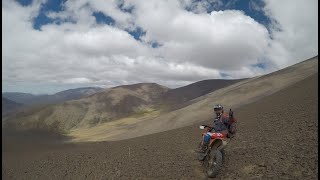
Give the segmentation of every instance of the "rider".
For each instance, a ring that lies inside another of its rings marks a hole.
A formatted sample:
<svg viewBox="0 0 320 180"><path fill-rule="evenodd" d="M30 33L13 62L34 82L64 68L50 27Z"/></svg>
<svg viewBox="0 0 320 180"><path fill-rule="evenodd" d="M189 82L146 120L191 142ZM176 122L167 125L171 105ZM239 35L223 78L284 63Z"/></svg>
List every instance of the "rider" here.
<svg viewBox="0 0 320 180"><path fill-rule="evenodd" d="M214 120L213 123L213 129L216 133L217 132L224 134L227 137L231 137L235 132L235 124L232 123L236 122L236 120L233 115L233 113L230 108L230 110L229 115L225 113L222 105L218 104L213 107L215 114ZM204 137L204 141L202 144L201 150L204 151L205 151L209 143L211 138L210 134L208 134Z"/></svg>

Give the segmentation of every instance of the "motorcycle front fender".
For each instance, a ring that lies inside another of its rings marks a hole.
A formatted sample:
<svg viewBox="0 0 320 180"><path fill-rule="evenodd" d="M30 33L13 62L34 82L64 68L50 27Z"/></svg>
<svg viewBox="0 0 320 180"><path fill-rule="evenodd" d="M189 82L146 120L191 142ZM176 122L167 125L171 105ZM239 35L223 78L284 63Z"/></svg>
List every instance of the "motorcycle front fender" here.
<svg viewBox="0 0 320 180"><path fill-rule="evenodd" d="M221 151L222 150L226 147L227 143L227 141L223 140L222 139L222 143L217 149Z"/></svg>
<svg viewBox="0 0 320 180"><path fill-rule="evenodd" d="M223 150L226 146L227 145L227 141L223 139L213 139L210 143L210 148L212 149Z"/></svg>

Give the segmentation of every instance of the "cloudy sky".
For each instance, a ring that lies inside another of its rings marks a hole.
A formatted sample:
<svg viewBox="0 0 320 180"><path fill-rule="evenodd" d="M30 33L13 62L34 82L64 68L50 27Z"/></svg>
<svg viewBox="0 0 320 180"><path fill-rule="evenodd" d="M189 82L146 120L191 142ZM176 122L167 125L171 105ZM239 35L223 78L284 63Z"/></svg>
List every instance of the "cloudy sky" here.
<svg viewBox="0 0 320 180"><path fill-rule="evenodd" d="M143 82L153 82L173 88L185 85L197 81L207 79L233 79L257 76L277 70L318 55L318 0L312 0L206 0L202 1L190 0L83 0L21 0L17 1L9 0L2 0L2 92L12 91L17 92L52 93L71 88L93 86L106 87Z"/></svg>

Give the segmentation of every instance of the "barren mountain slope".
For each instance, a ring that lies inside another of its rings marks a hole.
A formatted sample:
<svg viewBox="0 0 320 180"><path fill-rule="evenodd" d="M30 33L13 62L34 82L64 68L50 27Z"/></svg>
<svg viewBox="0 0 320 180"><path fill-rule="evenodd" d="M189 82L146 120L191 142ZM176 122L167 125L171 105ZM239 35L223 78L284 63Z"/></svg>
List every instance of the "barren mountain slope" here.
<svg viewBox="0 0 320 180"><path fill-rule="evenodd" d="M141 83L137 84L120 86L108 89L94 94L85 98L74 101L69 101L59 105L51 106L40 106L26 110L16 116L11 118L9 122L12 127L21 127L25 129L35 128L59 130L65 132L70 129L87 128L96 126L104 122L111 122L107 126L111 125L128 124L127 120L131 123L135 123L159 116L162 113L173 110L173 108L183 107L187 105L188 101L218 89L235 83L242 80L220 80L207 80L198 82L182 87L174 89L169 89L154 83ZM62 97L66 96L71 98L69 91L65 91L57 94ZM120 119L115 123L110 121ZM105 128L105 126L99 126L98 128ZM83 89L76 89L79 91Z"/></svg>
<svg viewBox="0 0 320 180"><path fill-rule="evenodd" d="M128 116L132 114L154 111L153 106L153 102L165 92L169 89L168 88L152 83L142 84L144 83L127 86L122 86L109 89L78 100L67 101L61 104L34 108L30 110L18 114L10 118L4 126L14 127L20 129L29 129L33 128L50 129L59 129L63 131L78 127L91 127L103 122L107 122L116 119Z"/></svg>
<svg viewBox="0 0 320 180"><path fill-rule="evenodd" d="M174 110L190 105L190 100L194 99L214 91L223 88L241 81L246 80L244 79L231 80L219 79L212 79L210 80L205 80L190 84L189 85L174 89L171 89L163 95L160 102L164 108L170 111Z"/></svg>
<svg viewBox="0 0 320 180"><path fill-rule="evenodd" d="M21 136L20 143L16 143L19 137L10 137L3 135L3 145L2 178L7 179L207 179L200 162L196 160L195 149L199 141L202 131L197 127L202 123L208 124L212 121L205 122L199 122L194 125L154 134L115 142L102 142L67 144L50 143L53 139L35 141L31 136L28 142L25 136ZM240 107L235 110L235 116L238 120L238 132L236 136L228 145L225 150L226 158L221 172L216 179L318 179L318 153L317 149L318 143L318 73L255 102ZM130 130L124 133L130 134Z"/></svg>
<svg viewBox="0 0 320 180"><path fill-rule="evenodd" d="M3 117L10 114L10 113L14 113L17 110L24 106L24 105L10 100L6 98L2 97L2 117Z"/></svg>
<svg viewBox="0 0 320 180"><path fill-rule="evenodd" d="M70 100L79 99L98 92L103 90L103 88L93 87L83 87L85 88L81 88L71 89L63 91L50 95L35 95L27 93L12 92L8 92L2 93L2 96L13 101L24 104L29 106L40 105L52 104L61 103Z"/></svg>
<svg viewBox="0 0 320 180"><path fill-rule="evenodd" d="M241 105L247 104L269 95L304 79L318 72L318 57L316 57L305 61L281 70L267 75L245 80L218 90L200 97L193 100L193 103L183 108L158 116L154 116L146 117L142 120L124 120L117 122L101 124L100 126L89 128L85 128L73 129L70 135L74 137L76 141L80 141L115 140L125 139L173 129L189 125L208 119L212 116L212 105L218 103L225 105L225 107L237 108ZM130 134L126 133L130 129Z"/></svg>

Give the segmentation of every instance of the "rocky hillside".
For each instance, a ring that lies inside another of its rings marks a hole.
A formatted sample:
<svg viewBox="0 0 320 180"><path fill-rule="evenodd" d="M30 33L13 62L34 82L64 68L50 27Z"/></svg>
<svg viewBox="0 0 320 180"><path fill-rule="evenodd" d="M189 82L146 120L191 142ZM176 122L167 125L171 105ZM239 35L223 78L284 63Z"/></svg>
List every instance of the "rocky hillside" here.
<svg viewBox="0 0 320 180"><path fill-rule="evenodd" d="M38 106L24 111L11 118L8 124L3 125L6 127L15 127L25 129L35 128L50 129L59 129L65 131L72 129L93 127L100 124L123 118L132 118L140 121L146 118L153 118L172 110L187 106L189 101L218 89L242 81L240 80L218 80L207 80L194 83L180 88L172 89L153 83L142 83L130 85L125 85L107 89L77 100L67 101L60 104L49 106ZM77 89L75 90L67 90L51 96L57 99L75 99L81 97L88 89Z"/></svg>
<svg viewBox="0 0 320 180"><path fill-rule="evenodd" d="M9 115L10 113L14 113L15 112L21 108L25 106L24 105L19 103L17 103L6 98L2 97L2 117Z"/></svg>
<svg viewBox="0 0 320 180"><path fill-rule="evenodd" d="M77 99L88 96L103 90L103 88L89 87L84 87L86 88L81 88L71 89L63 91L50 95L36 95L28 93L10 92L8 92L2 93L2 96L12 101L30 106L33 105L41 105L52 104L61 103L65 101Z"/></svg>
<svg viewBox="0 0 320 180"><path fill-rule="evenodd" d="M307 78L312 75L318 72L318 56L305 61L275 72L266 75L243 80L227 86L221 85L224 88L215 89L212 81L207 81L212 83L201 82L185 87L172 90L154 83L145 83L115 87L106 90L81 99L68 101L61 104L49 106L40 107L20 113L13 117L2 126L5 127L12 127L22 129L30 129L34 128L47 129L56 129L61 130L71 136L78 141L88 141L115 140L131 138L182 127L196 123L203 120L210 119L212 115L212 105L217 103L222 104L228 109L230 107L234 109L241 106L260 99ZM175 103L174 99L183 107L168 109L164 103L172 101ZM130 129L130 134L126 133Z"/></svg>
<svg viewBox="0 0 320 180"><path fill-rule="evenodd" d="M156 116L144 116L144 118L134 119L127 119L120 121L116 121L112 123L105 123L89 129L78 128L73 130L70 135L74 137L78 141L86 141L117 140L131 138L178 128L193 124L204 120L212 118L213 114L212 105L217 103L225 105L226 110L230 108L235 109L249 103L254 102L262 98L270 95L278 91L318 73L318 56L310 59L286 68L263 76L247 79L204 95L190 101L188 106ZM130 130L130 134L125 133Z"/></svg>
<svg viewBox="0 0 320 180"><path fill-rule="evenodd" d="M212 120L203 122L199 121L195 124L172 130L120 141L81 143L56 143L60 139L40 133L27 134L12 136L2 135L3 142L2 178L7 179L47 179L52 176L56 179L132 179L132 176L136 179L207 179L203 166L197 159L195 150L200 140L203 130L198 129L200 124L211 124ZM241 106L235 110L235 115L238 120L238 131L235 137L228 144L225 150L226 159L217 179L318 179L318 75L317 73L290 85L274 93L254 102Z"/></svg>
<svg viewBox="0 0 320 180"><path fill-rule="evenodd" d="M169 89L154 83L142 83L140 84L128 85L111 88L94 94L81 99L68 101L60 104L38 107L21 112L10 118L7 124L4 124L4 127L14 127L20 129L28 129L39 128L68 130L77 127L87 127L94 126L100 123L107 122L124 117L145 112L154 111L154 103Z"/></svg>
<svg viewBox="0 0 320 180"><path fill-rule="evenodd" d="M161 103L165 108L166 109L170 111L184 107L190 104L190 102L189 101L209 93L214 91L228 86L241 81L246 80L244 79L231 80L217 79L211 79L209 80L205 80L190 84L190 85L185 86L170 90L166 93L164 95L161 99Z"/></svg>

